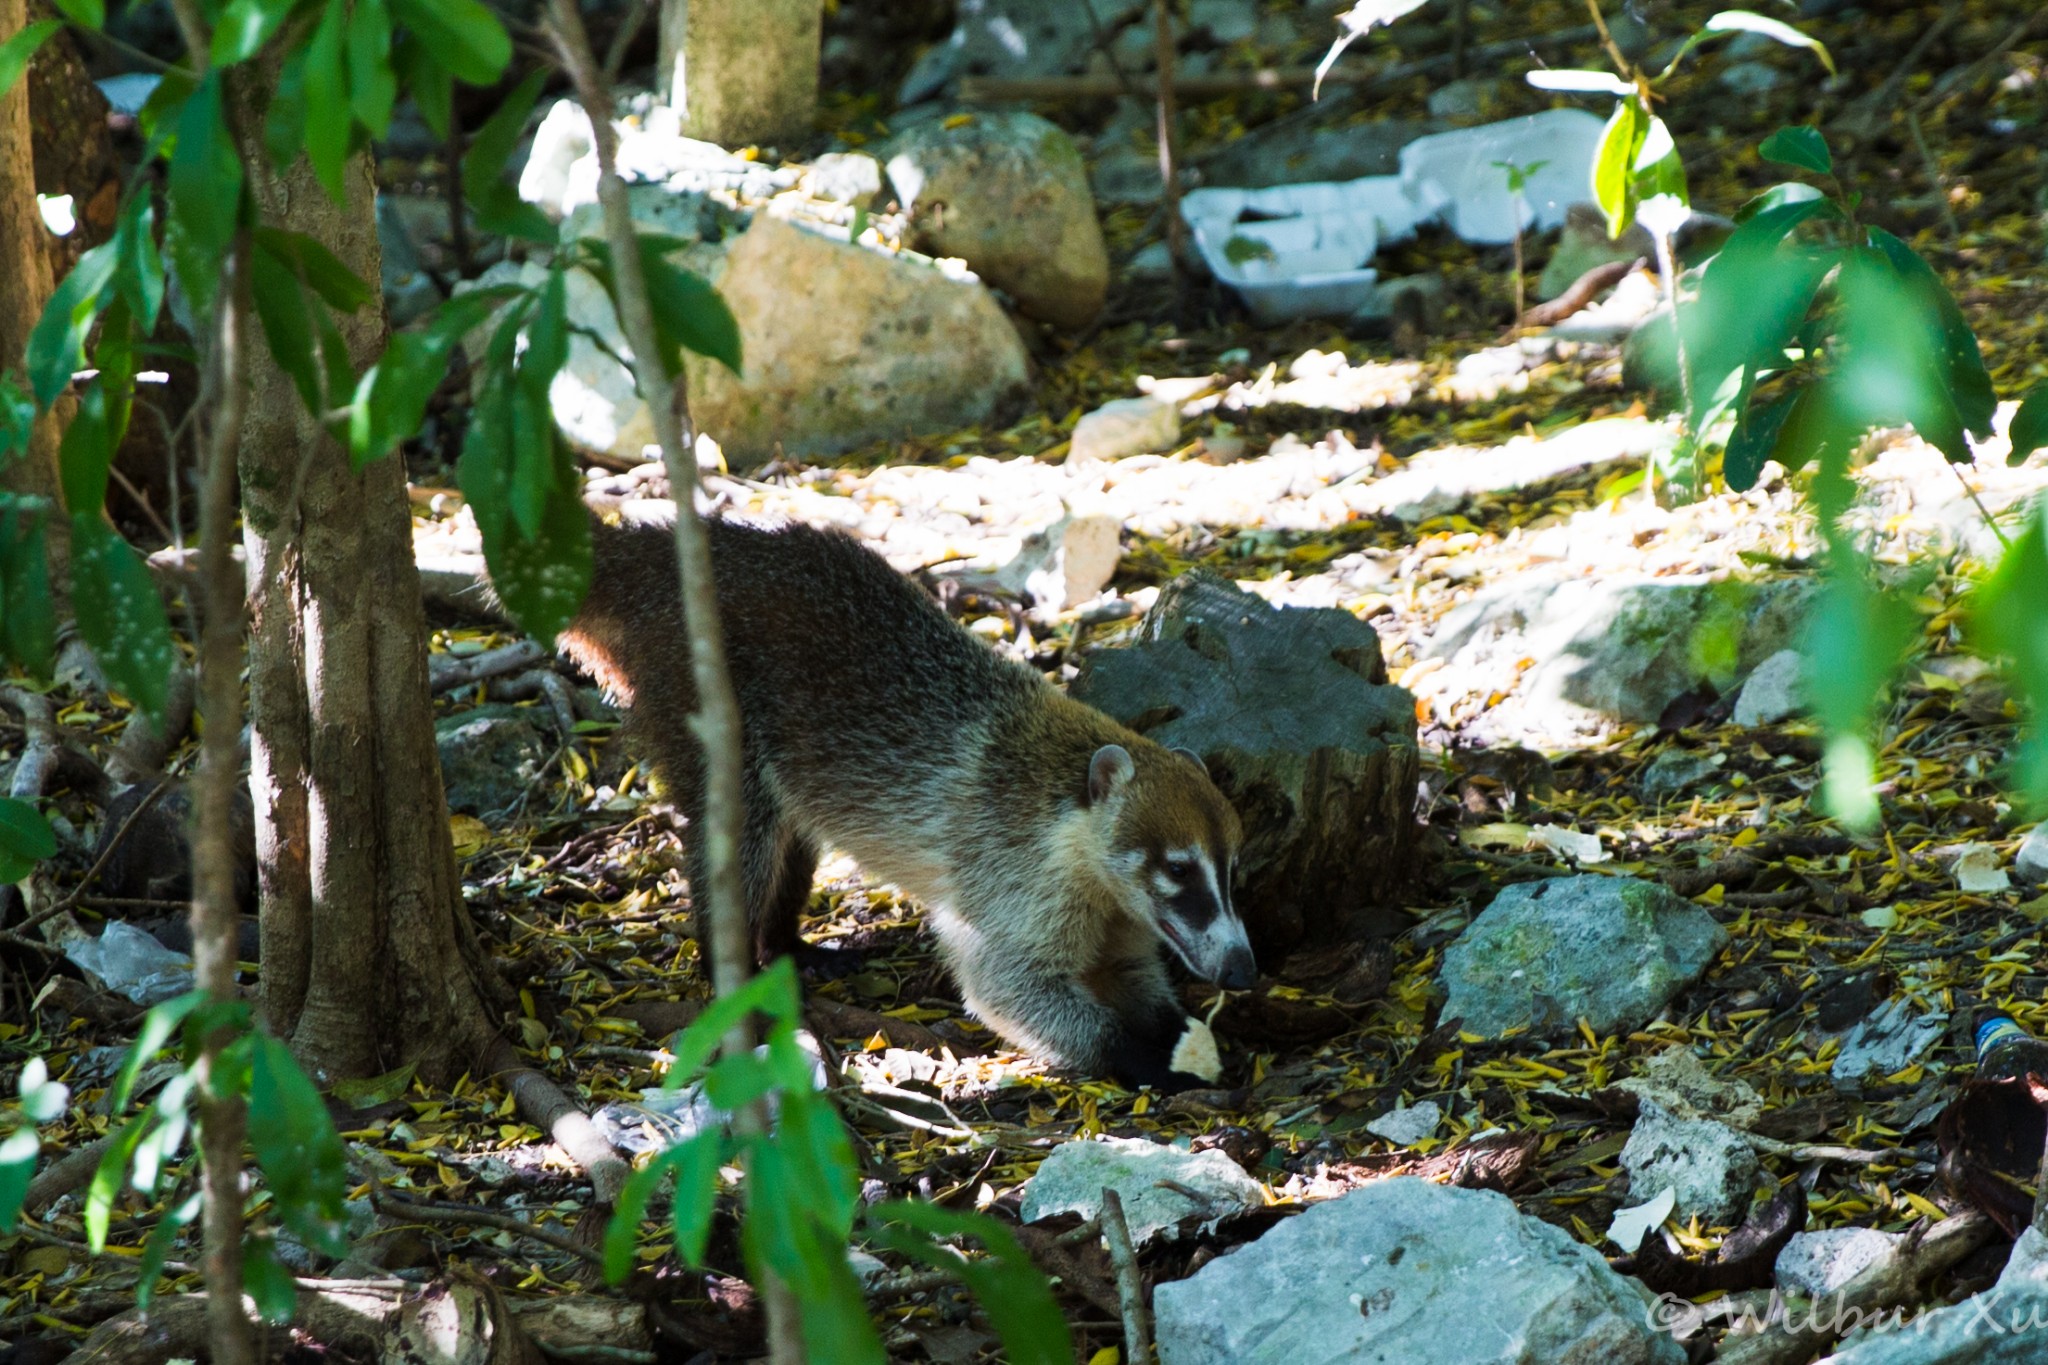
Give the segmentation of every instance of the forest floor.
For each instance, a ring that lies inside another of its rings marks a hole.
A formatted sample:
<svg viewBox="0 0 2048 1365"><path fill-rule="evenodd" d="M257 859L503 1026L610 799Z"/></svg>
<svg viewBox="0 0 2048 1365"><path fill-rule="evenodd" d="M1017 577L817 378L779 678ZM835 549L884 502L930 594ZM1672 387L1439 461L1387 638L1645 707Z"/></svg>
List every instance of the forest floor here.
<svg viewBox="0 0 2048 1365"><path fill-rule="evenodd" d="M1557 726L1508 706L1514 682L1452 677L1422 651L1446 611L1553 558L1558 533L1595 572L1811 575L1815 536L1796 478L1666 511L1627 486L1640 463L1605 458L1521 492L1476 493L1416 525L1359 513L1348 494L1427 453L1515 450L1598 419L1656 420L1648 396L1623 389L1612 347L1571 346L1482 379L1470 356L1507 351L1513 283L1508 254L1430 236L1397 252L1387 274L1441 273L1451 286L1445 330L1395 349L1324 322L1258 330L1204 288L1124 285L1104 323L1082 338L1041 337L1038 401L1017 425L862 451L831 465L713 481L730 504L849 524L908 569L958 555L1000 561L1081 479L1060 462L1075 418L1154 377L1215 400L1167 457L1123 462L1106 478L1136 505L1112 590L1137 605L1183 569L1210 567L1284 602L1345 607L1375 622L1394 679L1418 693L1426 819L1451 851L1436 880L1406 900L1386 997L1357 1005L1265 980L1255 1033L1226 1038L1227 1088L1188 1102L1135 1093L1009 1054L965 1015L911 906L840 861L822 871L807 935L862 950L861 971L811 988L861 1025L821 1039L842 1062L865 1177L898 1194L1005 1209L1053 1144L1102 1133L1221 1146L1287 1206L1404 1169L1455 1175L1455 1155L1487 1140L1524 1139L1499 1181L1522 1208L1599 1247L1625 1194L1617 1160L1633 1115L1613 1084L1679 1047L1763 1098L1763 1137L1851 1150L1850 1157L1764 1157L1772 1178L1805 1185L1810 1225L1903 1230L1963 1206L1937 1174L1934 1124L1968 1062L1971 1008L1996 1003L2048 1037L2048 895L1959 887L1955 850L1979 843L2006 869L2026 827L2000 780L2020 713L1996 679L1962 658L1961 609L1983 537L1956 516L1957 478L1910 436L1879 448L1865 483L1912 493L1876 522L1894 555L1928 563L1922 649L1881 714L1881 830L1853 838L1818 810L1818 729L1806 720L1739 728L1710 697L1653 725ZM662 1043L701 993L674 828L641 772L600 727L560 753L514 817L456 820L465 889L505 972L530 1004L517 1043L593 1105L636 1102L661 1083ZM1599 841L1597 870L1663 882L1708 909L1732 937L1707 974L1642 1031L1551 1043L1480 1044L1434 1032L1443 946L1504 885L1568 868L1541 851L1502 852L1502 826L1558 825ZM2022 44L2005 79L1919 109L1930 165L1901 128L1837 142L1837 158L1868 213L1934 261L1974 327L2003 398L2048 377L2048 269L2043 266L2048 66ZM465 1203L569 1232L585 1209L572 1175L488 1077L429 1092L402 1072L336 1106L345 1135L368 1164L423 1199ZM1817 96L1797 52L1761 54L1797 77L1764 98L1733 100L1705 61L1666 92L1696 206L1726 215L1776 178L1752 150L1776 125L1844 114L1847 97ZM510 1291L595 1289L593 1267L559 1245L455 1219L395 1232L387 1269L473 1262ZM98 1315L127 1272L50 1240L17 1243L0 1291L0 1324L74 1330ZM1847 1026L1892 999L1946 1020L1939 1044L1903 1070L1845 1089L1830 1076ZM992 1341L956 1303L921 1291L884 1307L903 1359L988 1360ZM1078 656L1074 615L1045 625L970 599L967 623L997 646L1061 679ZM1926 7L1870 5L1876 15L1835 57L1875 87L1927 23ZM54 1073L84 1092L116 1066L127 1032L81 1022L37 1040ZM1900 77L1908 103L1994 46L2018 15L2013 5L1965 4L1942 63ZM1646 795L1644 774L1673 750L1706 757L1716 774L1681 800ZM2007 470L1996 442L1961 477L2002 504L2042 482L2039 469ZM1082 1355L1122 1340L1114 1307L1067 1290ZM1366 1128L1397 1104L1441 1106L1435 1131L1399 1146ZM1148 1275L1176 1279L1232 1240L1226 1233L1146 1252ZM1254 96L1189 111L1200 136L1220 140L1265 110ZM1109 215L1113 255L1128 256L1155 230L1138 209ZM912 1114L859 1095L862 1080L907 1088L944 1105ZM1419 108L1421 84L1375 93L1360 121ZM86 1107L50 1133L58 1151L106 1126ZM1982 1287L2003 1261L2004 1247L1955 1273L1950 1293ZM1730 1229L1695 1224L1671 1229L1687 1254L1711 1251ZM451 625L435 644L468 652L513 638ZM1562 3L1527 6L1532 30L1581 13ZM1507 767L1470 756L1474 745L1527 758ZM87 730L102 719L78 705L62 719ZM669 1253L649 1227L649 1262Z"/></svg>

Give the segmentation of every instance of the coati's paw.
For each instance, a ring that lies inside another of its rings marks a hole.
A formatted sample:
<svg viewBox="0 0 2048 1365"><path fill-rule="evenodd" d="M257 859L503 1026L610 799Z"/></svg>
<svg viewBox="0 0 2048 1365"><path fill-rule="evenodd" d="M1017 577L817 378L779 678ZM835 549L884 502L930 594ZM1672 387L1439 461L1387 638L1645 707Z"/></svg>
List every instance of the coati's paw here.
<svg viewBox="0 0 2048 1365"><path fill-rule="evenodd" d="M864 970L867 956L863 951L852 948L818 946L805 943L797 947L792 955L801 976L812 981L829 981L842 979Z"/></svg>
<svg viewBox="0 0 2048 1365"><path fill-rule="evenodd" d="M1203 1084L1214 1085L1220 1078L1223 1070L1214 1034L1202 1020L1189 1017L1169 1059L1170 1070L1195 1078Z"/></svg>

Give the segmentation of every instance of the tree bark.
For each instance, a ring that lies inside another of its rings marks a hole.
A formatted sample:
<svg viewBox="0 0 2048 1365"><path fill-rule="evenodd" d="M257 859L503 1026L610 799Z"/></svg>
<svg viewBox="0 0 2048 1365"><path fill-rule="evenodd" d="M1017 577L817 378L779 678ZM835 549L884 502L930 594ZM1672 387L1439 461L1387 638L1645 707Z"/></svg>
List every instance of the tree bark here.
<svg viewBox="0 0 2048 1365"><path fill-rule="evenodd" d="M44 241L49 235L37 207L28 82L22 79L0 102L0 371L20 367L29 333L53 290L53 278ZM52 588L58 620L69 617L68 533L58 498L59 414L55 409L36 418L26 456L0 464L0 491L48 499L47 537ZM0 35L16 34L28 23L25 0L0 0Z"/></svg>
<svg viewBox="0 0 2048 1365"><path fill-rule="evenodd" d="M250 404L239 457L251 615L252 774L262 915L264 1017L318 1079L371 1075L411 1061L427 1076L445 1080L472 1064L494 1036L483 988L489 972L462 908L431 716L425 625L401 460L391 457L354 473L344 450L309 419L289 379L260 351L249 358ZM371 164L366 154L349 163L346 206L332 204L302 161L280 177L254 146L244 155L264 222L314 236L372 286L380 277ZM338 320L357 370L379 354L385 335L380 309ZM261 128L261 109L244 109L241 127Z"/></svg>
<svg viewBox="0 0 2048 1365"><path fill-rule="evenodd" d="M660 72L669 82L669 103L681 114L686 135L726 145L793 142L810 134L816 105L822 20L822 0L662 0L659 23Z"/></svg>

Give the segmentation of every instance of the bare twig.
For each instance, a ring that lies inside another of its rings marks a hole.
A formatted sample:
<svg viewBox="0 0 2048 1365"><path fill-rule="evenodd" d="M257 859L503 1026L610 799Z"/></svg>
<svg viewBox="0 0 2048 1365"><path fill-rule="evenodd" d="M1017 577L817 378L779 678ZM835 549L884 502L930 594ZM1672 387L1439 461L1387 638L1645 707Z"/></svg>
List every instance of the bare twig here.
<svg viewBox="0 0 2048 1365"><path fill-rule="evenodd" d="M1162 190L1161 207L1177 299L1183 288L1181 262L1184 247L1177 165L1177 115L1174 76L1175 51L1168 0L1153 0L1158 75L1157 86L1157 138Z"/></svg>
<svg viewBox="0 0 2048 1365"><path fill-rule="evenodd" d="M372 1187L371 1202L379 1212L416 1221L489 1228L528 1238L577 1257L592 1265L603 1266L603 1256L595 1250L576 1241L572 1236L516 1216L446 1201L420 1201L400 1197L385 1189Z"/></svg>
<svg viewBox="0 0 2048 1365"><path fill-rule="evenodd" d="M447 692L493 678L526 670L542 662L548 656L542 646L530 640L521 641L465 657L443 654L430 655L428 667L430 689L436 693Z"/></svg>
<svg viewBox="0 0 2048 1365"><path fill-rule="evenodd" d="M592 1183L595 1201L606 1208L612 1207L631 1170L610 1143L604 1139L586 1113L548 1077L524 1064L510 1045L499 1038L488 1044L484 1065L506 1085L522 1115L545 1132L583 1169Z"/></svg>
<svg viewBox="0 0 2048 1365"><path fill-rule="evenodd" d="M1145 1301L1142 1281L1120 1196L1114 1188L1104 1187L1101 1196L1101 1229L1115 1275L1126 1342L1126 1359L1133 1365L1147 1365L1153 1359L1149 1317Z"/></svg>
<svg viewBox="0 0 2048 1365"><path fill-rule="evenodd" d="M18 800L33 801L41 797L54 774L61 756L62 745L53 707L47 698L21 687L0 687L0 702L20 714L26 735L24 748L17 762L9 787L9 795Z"/></svg>
<svg viewBox="0 0 2048 1365"><path fill-rule="evenodd" d="M613 267L620 323L634 355L636 387L650 408L677 510L674 528L685 628L690 644L697 708L692 724L701 752L705 816L691 833L702 847L707 886L692 889L704 903L699 922L708 924L714 986L721 998L741 989L752 970L752 947L737 855L742 816L741 715L728 670L707 532L696 512L697 466L686 430L687 397L682 376L666 375L625 185L617 171L611 92L593 55L574 0L549 0L553 37L592 125L599 169L598 190ZM766 1311L770 1357L779 1365L794 1365L804 1359L797 1304L787 1285L765 1272L756 1286ZM742 1105L733 1127L742 1138L767 1132L765 1104ZM751 1052L754 1039L749 1023L737 1022L723 1042L729 1056Z"/></svg>

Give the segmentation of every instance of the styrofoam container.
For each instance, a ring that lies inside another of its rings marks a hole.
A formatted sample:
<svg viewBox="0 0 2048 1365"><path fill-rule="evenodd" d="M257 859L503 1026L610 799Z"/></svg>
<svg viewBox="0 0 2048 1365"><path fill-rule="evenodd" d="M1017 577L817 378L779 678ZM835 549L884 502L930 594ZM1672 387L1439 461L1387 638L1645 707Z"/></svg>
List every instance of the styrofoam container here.
<svg viewBox="0 0 2048 1365"><path fill-rule="evenodd" d="M1382 240L1395 240L1413 233L1415 211L1397 176L1381 176L1346 182L1317 182L1260 189L1208 189L1192 191L1182 199L1182 211L1206 264L1218 279L1238 293L1257 322L1264 323L1353 312L1371 298L1378 272L1368 265Z"/></svg>

